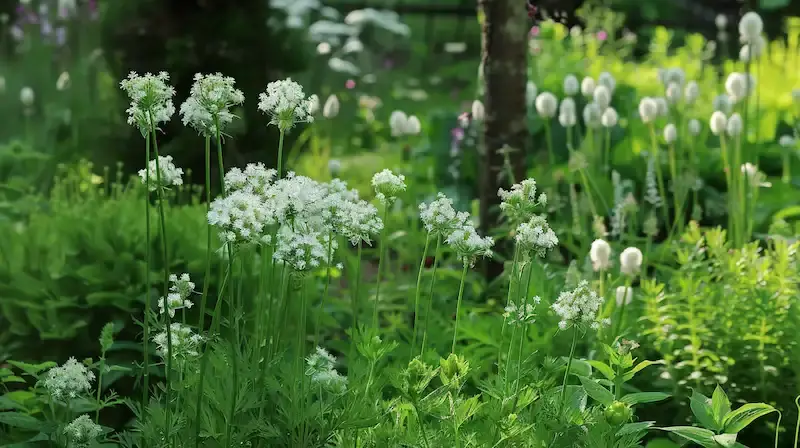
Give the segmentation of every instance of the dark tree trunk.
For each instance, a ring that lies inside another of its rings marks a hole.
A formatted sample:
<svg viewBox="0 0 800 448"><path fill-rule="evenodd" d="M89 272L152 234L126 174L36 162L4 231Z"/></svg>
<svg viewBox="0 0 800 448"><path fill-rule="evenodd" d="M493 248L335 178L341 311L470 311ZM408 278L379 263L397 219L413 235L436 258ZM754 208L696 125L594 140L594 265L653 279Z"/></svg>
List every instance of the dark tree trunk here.
<svg viewBox="0 0 800 448"><path fill-rule="evenodd" d="M482 81L483 101L486 109L481 160L480 205L480 227L484 234L492 234L500 222L498 188L508 186L508 176L502 176L504 158L501 149L508 145L514 152L511 157L515 181L524 179L527 137L525 92L527 80L527 36L531 24L527 15L524 2L517 0L478 0L479 15L482 19ZM494 278L502 272L503 266L500 261L489 261L486 267L488 278ZM496 249L502 252L503 246Z"/></svg>

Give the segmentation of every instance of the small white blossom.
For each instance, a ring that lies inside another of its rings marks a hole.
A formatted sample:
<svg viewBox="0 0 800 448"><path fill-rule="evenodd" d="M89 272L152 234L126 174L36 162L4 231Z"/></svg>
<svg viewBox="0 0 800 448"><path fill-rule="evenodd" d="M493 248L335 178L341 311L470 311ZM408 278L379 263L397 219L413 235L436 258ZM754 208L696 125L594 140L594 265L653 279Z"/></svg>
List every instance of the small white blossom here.
<svg viewBox="0 0 800 448"><path fill-rule="evenodd" d="M267 168L262 162L247 164L244 170L234 167L229 170L224 177L224 182L227 193L229 194L236 191L241 191L254 194L263 197L267 194L268 189L277 176L277 172L275 169Z"/></svg>
<svg viewBox="0 0 800 448"><path fill-rule="evenodd" d="M618 115L615 109L611 107L606 108L601 117L601 123L604 127L609 128L616 126L618 119Z"/></svg>
<svg viewBox="0 0 800 448"><path fill-rule="evenodd" d="M750 163L746 163L741 165L740 169L742 174L744 175L749 183L753 187L770 187L773 185L771 183L766 181L766 175L762 172L759 171L758 167Z"/></svg>
<svg viewBox="0 0 800 448"><path fill-rule="evenodd" d="M74 419L73 421L66 425L63 431L70 443L70 448L80 448L89 447L97 438L103 434L102 427L94 423L88 415L84 414Z"/></svg>
<svg viewBox="0 0 800 448"><path fill-rule="evenodd" d="M690 119L688 123L688 129L689 133L693 136L698 136L701 131L701 123L696 119Z"/></svg>
<svg viewBox="0 0 800 448"><path fill-rule="evenodd" d="M604 271L611 267L610 257L612 251L609 243L602 239L597 239L592 242L590 249L590 258L594 271Z"/></svg>
<svg viewBox="0 0 800 448"><path fill-rule="evenodd" d="M795 146L795 138L790 135L784 135L780 137L779 141L779 145L785 148L791 148Z"/></svg>
<svg viewBox="0 0 800 448"><path fill-rule="evenodd" d="M543 118L548 119L554 117L558 109L558 101L556 97L552 93L548 92L542 92L536 97L535 104L536 109L539 115Z"/></svg>
<svg viewBox="0 0 800 448"><path fill-rule="evenodd" d="M601 126L601 122L602 116L601 109L599 105L595 103L589 103L584 107L583 114L583 119L586 126L593 129Z"/></svg>
<svg viewBox="0 0 800 448"><path fill-rule="evenodd" d="M579 92L580 88L580 84L577 78L574 74L569 74L563 79L563 84L564 94L571 97L575 95Z"/></svg>
<svg viewBox="0 0 800 448"><path fill-rule="evenodd" d="M599 311L603 303L604 299L590 289L588 282L583 279L574 290L561 292L552 306L553 311L560 318L559 327L562 331L574 326L581 325L587 325L594 329L599 328L599 323L597 319Z"/></svg>
<svg viewBox="0 0 800 448"><path fill-rule="evenodd" d="M208 222L219 229L221 239L223 243L233 243L242 244L264 242L263 237L265 226L270 224L270 214L262 198L254 193L241 190L232 192L226 196L216 198L212 203L208 215Z"/></svg>
<svg viewBox="0 0 800 448"><path fill-rule="evenodd" d="M512 301L504 309L503 315L508 325L517 326L521 326L535 323L535 308L541 301L540 296L535 296L526 303L517 305Z"/></svg>
<svg viewBox="0 0 800 448"><path fill-rule="evenodd" d="M168 84L170 76L165 72L161 72L157 75L147 74L141 76L132 71L128 77L120 83L122 89L129 97L131 101L130 107L126 111L128 115L128 124L137 126L143 135L154 131L160 123L167 123L175 112L175 108L172 99L175 93L174 88Z"/></svg>
<svg viewBox="0 0 800 448"><path fill-rule="evenodd" d="M672 123L668 123L665 127L663 133L664 131L664 138L666 143L670 144L674 143L677 139L677 130L676 126Z"/></svg>
<svg viewBox="0 0 800 448"><path fill-rule="evenodd" d="M712 115L709 123L712 133L717 136L721 134L726 130L727 122L727 118L723 112L719 111L715 111Z"/></svg>
<svg viewBox="0 0 800 448"><path fill-rule="evenodd" d="M595 89L593 93L593 99L596 104L601 111L606 109L610 105L611 97L611 93L608 87L604 85L598 85Z"/></svg>
<svg viewBox="0 0 800 448"><path fill-rule="evenodd" d="M734 104L744 99L748 94L748 79L745 74L734 72L729 75L726 79L725 86L726 91L730 99Z"/></svg>
<svg viewBox="0 0 800 448"><path fill-rule="evenodd" d="M175 360L197 358L199 355L198 349L203 340L203 337L194 333L191 327L175 322L170 325L169 330L169 338L166 329L158 333L153 337L153 341L156 345L156 353L164 359L168 358L172 352L172 359Z"/></svg>
<svg viewBox="0 0 800 448"><path fill-rule="evenodd" d="M312 382L321 386L328 391L337 394L341 394L346 391L347 383L347 378L340 375L334 368L336 360L331 354L321 347L317 347L316 352L306 358L306 375L310 377Z"/></svg>
<svg viewBox="0 0 800 448"><path fill-rule="evenodd" d="M637 247L627 247L620 255L620 270L623 274L631 276L637 275L641 269L641 267L643 260L643 254Z"/></svg>
<svg viewBox="0 0 800 448"><path fill-rule="evenodd" d="M222 131L235 117L229 109L244 102L244 96L242 92L234 87L236 81L231 77L226 77L219 73L204 75L199 73L195 75L189 98L181 105L180 110L183 124L194 128L201 134L207 136L213 136Z"/></svg>
<svg viewBox="0 0 800 448"><path fill-rule="evenodd" d="M644 123L651 123L657 118L658 114L658 106L655 100L649 97L644 97L640 102L638 109L641 118Z"/></svg>
<svg viewBox="0 0 800 448"><path fill-rule="evenodd" d="M420 204L419 208L420 212L420 218L426 230L433 235L447 237L454 230L462 227L469 219L469 214L465 212L458 212L454 209L452 200L442 193L438 193L437 199L428 204L424 203Z"/></svg>
<svg viewBox="0 0 800 448"><path fill-rule="evenodd" d="M726 129L727 134L731 137L735 137L741 134L743 127L743 121L741 116L739 113L735 113L727 120Z"/></svg>
<svg viewBox="0 0 800 448"><path fill-rule="evenodd" d="M669 112L669 104L666 99L667 98L662 97L658 97L654 99L656 103L658 116L667 116Z"/></svg>
<svg viewBox="0 0 800 448"><path fill-rule="evenodd" d="M670 83L667 87L665 94L667 101L671 104L675 104L679 102L682 96L681 86L676 83Z"/></svg>
<svg viewBox="0 0 800 448"><path fill-rule="evenodd" d="M166 310L171 318L175 316L176 310L187 308L192 308L193 302L187 298L194 292L195 283L191 282L189 274L185 273L178 277L172 274L169 279L172 284L166 298L162 297L158 300L159 314L164 314Z"/></svg>
<svg viewBox="0 0 800 448"><path fill-rule="evenodd" d="M340 234L349 240L351 244L356 245L360 242L365 242L369 244L371 241L371 235L376 234L382 230L384 224L378 216L378 210L371 204L362 200L356 201L342 201L336 206L333 221L333 226L336 232Z"/></svg>
<svg viewBox="0 0 800 448"><path fill-rule="evenodd" d="M392 137L397 137L402 136L407 134L409 117L403 112L398 110L396 110L391 113L390 117L389 122Z"/></svg>
<svg viewBox="0 0 800 448"><path fill-rule="evenodd" d="M608 90L610 94L613 94L616 86L616 81L614 77L608 72L602 72L598 77L597 82L598 86L605 86Z"/></svg>
<svg viewBox="0 0 800 448"><path fill-rule="evenodd" d="M478 257L491 257L494 240L490 237L480 237L477 232L474 226L470 223L452 231L450 235L446 238L446 243L450 245L465 264L473 265L475 261Z"/></svg>
<svg viewBox="0 0 800 448"><path fill-rule="evenodd" d="M685 88L684 97L686 104L691 105L695 103L698 98L700 94L698 82L694 81L689 81Z"/></svg>
<svg viewBox="0 0 800 448"><path fill-rule="evenodd" d="M385 168L384 170L375 174L372 179L371 183L376 192L376 196L381 202L385 204L393 202L398 195L406 190L405 178L404 174L396 175L391 171Z"/></svg>
<svg viewBox="0 0 800 448"><path fill-rule="evenodd" d="M50 369L42 383L53 398L58 399L69 399L76 398L90 392L95 376L84 364L78 362L74 357L70 357L65 364Z"/></svg>
<svg viewBox="0 0 800 448"><path fill-rule="evenodd" d="M338 98L334 95L330 95L327 99L323 107L323 112L322 110L323 117L330 119L335 117L339 114L340 104Z"/></svg>
<svg viewBox="0 0 800 448"><path fill-rule="evenodd" d="M276 247L273 256L275 260L286 264L296 271L307 271L315 269L321 266L327 261L328 253L328 244L331 243L335 251L335 240L328 240L331 236L320 235L314 232L306 230L301 232L292 231L289 227L283 226L277 235Z"/></svg>
<svg viewBox="0 0 800 448"><path fill-rule="evenodd" d="M472 102L471 111L472 119L476 121L484 121L486 113L485 112L485 108L482 102L478 100Z"/></svg>
<svg viewBox="0 0 800 448"><path fill-rule="evenodd" d="M657 183L656 164L655 156L649 155L647 163L647 168L645 180L645 201L657 208L661 207L663 204L663 199L660 195Z"/></svg>
<svg viewBox="0 0 800 448"><path fill-rule="evenodd" d="M744 14L740 20L739 25L739 32L743 41L747 42L751 42L758 38L763 32L763 28L764 26L763 21L757 13L751 11Z"/></svg>
<svg viewBox="0 0 800 448"><path fill-rule="evenodd" d="M532 217L529 221L519 224L516 229L515 239L517 244L521 251L529 256L534 255L541 257L545 256L547 252L555 248L558 244L559 240L555 233L550 227L546 219L542 216L537 216Z"/></svg>
<svg viewBox="0 0 800 448"><path fill-rule="evenodd" d="M286 79L272 82L268 84L265 92L259 95L258 109L272 117L270 123L276 126L283 132L287 131L293 127L296 123L313 121L313 114L311 116L312 104L306 97L301 85L288 78Z"/></svg>
<svg viewBox="0 0 800 448"><path fill-rule="evenodd" d="M593 96L596 85L595 80L589 76L583 78L581 82L581 87L580 85L582 95L588 98Z"/></svg>
<svg viewBox="0 0 800 448"><path fill-rule="evenodd" d="M419 119L414 115L408 117L406 129L406 135L419 135L421 131L421 123Z"/></svg>
<svg viewBox="0 0 800 448"><path fill-rule="evenodd" d="M174 165L172 156L159 156L158 159L154 159L149 162L148 169L139 170L138 174L144 184L148 185L149 191L155 191L160 188L168 188L172 186L179 186L183 184L183 170Z"/></svg>
<svg viewBox="0 0 800 448"><path fill-rule="evenodd" d="M537 185L534 179L530 178L512 186L510 190L499 189L498 194L501 200L500 208L504 215L513 223L519 223L528 221L534 216L538 207L546 205L547 201L547 197L544 193L537 195Z"/></svg>

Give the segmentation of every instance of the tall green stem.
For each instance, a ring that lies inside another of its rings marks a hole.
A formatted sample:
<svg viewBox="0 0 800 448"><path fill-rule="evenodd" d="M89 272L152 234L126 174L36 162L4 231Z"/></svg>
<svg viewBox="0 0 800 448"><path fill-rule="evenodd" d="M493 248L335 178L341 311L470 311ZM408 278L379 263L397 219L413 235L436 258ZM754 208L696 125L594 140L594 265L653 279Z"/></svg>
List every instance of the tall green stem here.
<svg viewBox="0 0 800 448"><path fill-rule="evenodd" d="M736 188L735 181L732 176L732 167L729 158L725 136L721 134L719 135L722 162L726 180L728 197L728 227L731 233L731 238L734 242L735 245L738 240L737 235L738 234L735 208L736 208L735 202Z"/></svg>
<svg viewBox="0 0 800 448"><path fill-rule="evenodd" d="M150 133L148 132L145 138L146 144L145 185L145 214L146 228L145 251L146 266L145 275L146 292L145 301L145 307L143 323L143 336L144 340L143 347L144 360L143 371L143 394L142 401L144 410L148 407L149 397L150 343L150 319L152 299L151 293L152 286L150 277L151 267L151 249L152 241L151 234L150 201L149 197L150 173L149 167L150 159Z"/></svg>
<svg viewBox="0 0 800 448"><path fill-rule="evenodd" d="M657 142L656 134L654 124L650 122L649 126L651 137L651 143L653 151L654 162L656 173L658 187L660 196L666 201L667 199L664 181L661 166L661 162L659 146ZM669 215L668 208L665 204L662 208L665 227L669 229Z"/></svg>
<svg viewBox="0 0 800 448"><path fill-rule="evenodd" d="M277 167L277 178L280 179L282 178L282 173L283 153L284 139L285 131L282 129L280 129L279 142L278 152Z"/></svg>
<svg viewBox="0 0 800 448"><path fill-rule="evenodd" d="M361 277L362 276L361 269L362 259L363 257L362 252L363 242L359 241L357 248L357 253L356 268L354 274L355 279L354 281L353 294L351 302L352 308L352 331L351 338L355 339L358 329L358 319L360 311L360 298L359 300Z"/></svg>
<svg viewBox="0 0 800 448"><path fill-rule="evenodd" d="M514 255L512 263L506 302L505 306L507 307L510 305L514 283L517 279L518 275L517 271L520 252L519 251L519 246L515 245ZM507 317L504 317L501 329L501 335L500 342L498 346L497 363L498 369L498 373L501 372L502 358L502 352L504 340ZM512 345L513 343L513 336L512 338Z"/></svg>
<svg viewBox="0 0 800 448"><path fill-rule="evenodd" d="M382 229L379 244L379 257L375 301L373 309L372 325L376 330L378 327L378 311L380 296L381 285L382 281L383 266L387 245L388 247L387 235L389 202L384 204L383 224L384 224Z"/></svg>
<svg viewBox="0 0 800 448"><path fill-rule="evenodd" d="M324 290L320 305L320 309L316 310L315 327L314 347L318 346L320 330L320 320L319 318L324 311L324 308L329 296L329 290L331 279L331 268L333 253L333 244L334 234L331 232L328 236L327 258L326 263L326 274Z"/></svg>
<svg viewBox="0 0 800 448"><path fill-rule="evenodd" d="M464 259L458 295L454 330L452 344L451 353L455 353L455 348L458 334L458 330L460 317L460 311L463 298L463 292L465 284L466 275L469 267L469 263Z"/></svg>
<svg viewBox="0 0 800 448"><path fill-rule="evenodd" d="M682 188L679 184L677 165L674 144L670 143L668 146L668 153L673 192L674 216L674 220L673 227L677 227L679 234L682 233L683 221L682 200Z"/></svg>
<svg viewBox="0 0 800 448"><path fill-rule="evenodd" d="M415 353L416 344L418 329L419 305L421 288L421 283L429 246L430 242L430 230L426 235L425 243L419 267L415 291L414 312L414 320L412 330L412 339L411 354Z"/></svg>
<svg viewBox="0 0 800 448"><path fill-rule="evenodd" d="M211 261L212 251L211 247L212 239L212 228L209 222L206 227L207 232L206 247L206 259L203 283L203 287L199 315L198 328L201 332L205 327L205 314L207 303L207 297L210 284L211 268ZM205 142L205 179L206 201L206 209L207 215L210 211L211 201L211 170L210 163L211 155L210 146L211 137L206 135Z"/></svg>
<svg viewBox="0 0 800 448"><path fill-rule="evenodd" d="M420 357L424 354L426 346L428 333L428 327L429 325L436 280L437 269L440 256L441 241L442 237L441 234L437 234L437 238L431 274L431 280L423 326L423 336L420 353Z"/></svg>
<svg viewBox="0 0 800 448"><path fill-rule="evenodd" d="M560 398L559 402L561 411L563 411L564 406L566 402L566 390L568 378L570 372L577 340L577 327L573 327L573 334L570 351L566 368L562 383L562 389Z"/></svg>

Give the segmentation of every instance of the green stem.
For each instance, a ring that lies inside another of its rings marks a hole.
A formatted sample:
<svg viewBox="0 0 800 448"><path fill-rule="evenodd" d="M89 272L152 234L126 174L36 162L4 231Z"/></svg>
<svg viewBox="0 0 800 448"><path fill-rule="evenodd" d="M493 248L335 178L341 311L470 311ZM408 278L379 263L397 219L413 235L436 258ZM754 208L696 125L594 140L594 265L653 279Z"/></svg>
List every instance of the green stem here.
<svg viewBox="0 0 800 448"><path fill-rule="evenodd" d="M435 286L438 263L440 256L441 239L442 239L441 234L437 234L437 238L431 274L431 280L423 326L423 336L420 353L420 357L424 354L426 346L431 312Z"/></svg>
<svg viewBox="0 0 800 448"><path fill-rule="evenodd" d="M282 129L280 129L279 140L278 154L277 165L277 179L281 179L282 177L283 150L284 143L284 139L285 131Z"/></svg>
<svg viewBox="0 0 800 448"><path fill-rule="evenodd" d="M411 354L415 353L416 344L418 329L419 306L421 287L421 283L429 246L430 242L430 231L427 232L421 260L419 267L415 291L414 310L414 320L412 330L412 339Z"/></svg>
<svg viewBox="0 0 800 448"><path fill-rule="evenodd" d="M568 378L570 372L577 340L577 327L573 327L573 336L570 351L566 368L562 383L562 388L560 400L559 399L561 412L562 411L566 403L566 389Z"/></svg>
<svg viewBox="0 0 800 448"><path fill-rule="evenodd" d="M601 161L603 170L607 171L611 164L610 162L611 154L611 137L610 128L606 128L605 135L605 143L603 149Z"/></svg>
<svg viewBox="0 0 800 448"><path fill-rule="evenodd" d="M667 199L661 165L660 152L655 130L654 124L650 122L649 126L651 137L651 143L652 147L658 187L660 196L661 196L665 202ZM668 206L665 205L661 207L663 214L664 223L665 227L669 228L669 217Z"/></svg>
<svg viewBox="0 0 800 448"><path fill-rule="evenodd" d="M205 327L205 312L207 304L207 295L210 284L211 268L211 257L212 229L210 224L207 224L206 257L205 271L203 281L203 287L200 308L198 327L201 332ZM206 205L206 213L210 212L211 198L211 182L210 153L210 137L206 135L205 142L205 173Z"/></svg>
<svg viewBox="0 0 800 448"><path fill-rule="evenodd" d="M517 362L517 375L515 384L514 401L513 410L516 411L516 406L518 401L522 367L522 354L527 332L527 322L519 322L518 324L522 330L519 343ZM523 316L524 314L528 303L529 291L532 278L533 265L529 266L525 290L521 294L524 298L522 304Z"/></svg>
<svg viewBox="0 0 800 448"><path fill-rule="evenodd" d="M355 281L354 279L353 295L351 300L352 310L352 331L351 338L355 340L358 329L358 318L360 310L360 302L359 298L361 278L362 250L363 242L359 241L357 248L357 253L356 268L354 273Z"/></svg>
<svg viewBox="0 0 800 448"><path fill-rule="evenodd" d="M620 335L620 332L624 330L624 323L625 311L627 302L628 292L631 287L632 281L630 277L626 277L624 294L623 295L623 299L620 308L620 313L619 320L613 333L611 337L616 337Z"/></svg>
<svg viewBox="0 0 800 448"><path fill-rule="evenodd" d="M797 396L795 400L796 407L798 411L798 416L797 420L796 427L794 442L794 448L798 448L798 442L800 442L800 396Z"/></svg>
<svg viewBox="0 0 800 448"><path fill-rule="evenodd" d="M314 347L318 346L320 330L320 315L324 312L324 308L329 296L329 289L331 281L331 268L333 253L333 242L334 236L332 232L329 235L327 252L326 271L326 279L323 294L320 305L320 309L316 310L315 328Z"/></svg>
<svg viewBox="0 0 800 448"><path fill-rule="evenodd" d="M98 408L96 411L95 420L95 424L99 424L100 402L102 386L103 377L105 369L105 351L102 351L100 360L99 365L99 372L98 376L97 387L96 400L98 404Z"/></svg>
<svg viewBox="0 0 800 448"><path fill-rule="evenodd" d="M460 316L460 311L463 298L463 293L467 271L469 267L469 263L464 259L459 289L456 312L455 320L455 324L452 344L451 353L455 353L455 349L458 333L459 322Z"/></svg>
<svg viewBox="0 0 800 448"><path fill-rule="evenodd" d="M519 255L519 246L515 245L514 253L511 270L511 275L509 279L509 285L507 294L506 307L510 306L514 282L517 279L518 273L517 274ZM498 373L502 371L501 367L502 363L502 350L504 339L507 318L504 316L501 332L500 342L498 346L497 363L498 369ZM513 334L511 344L513 346Z"/></svg>
<svg viewBox="0 0 800 448"><path fill-rule="evenodd" d="M735 207L734 200L736 189L734 181L732 177L732 168L729 160L725 136L720 133L720 145L722 162L726 180L728 197L728 203L729 207L728 214L728 227L731 233L731 238L736 245L737 237L737 228L735 216Z"/></svg>
<svg viewBox="0 0 800 448"><path fill-rule="evenodd" d="M679 195L682 195L682 189L679 184L676 158L674 144L668 144L668 153L670 168L670 174L672 179L674 214L674 220L673 227L677 227L679 234L682 233L683 224L682 199Z"/></svg>
<svg viewBox="0 0 800 448"><path fill-rule="evenodd" d="M149 351L150 345L150 325L151 305L152 301L151 292L152 286L150 277L151 267L151 246L152 242L151 231L151 209L149 196L150 174L149 166L150 160L150 133L148 132L145 138L146 142L145 189L145 216L146 226L145 249L146 268L145 273L146 294L145 299L145 309L143 323L143 336L144 340L143 347L144 360L143 371L143 398L142 396L143 409L147 409L149 402L149 383L150 355Z"/></svg>
<svg viewBox="0 0 800 448"><path fill-rule="evenodd" d="M384 260L387 246L388 246L387 233L388 222L387 222L389 206L388 201L384 206L383 222L384 224L381 233L379 244L379 258L376 289L375 302L373 309L372 325L376 330L378 327L378 312L382 279L383 267Z"/></svg>

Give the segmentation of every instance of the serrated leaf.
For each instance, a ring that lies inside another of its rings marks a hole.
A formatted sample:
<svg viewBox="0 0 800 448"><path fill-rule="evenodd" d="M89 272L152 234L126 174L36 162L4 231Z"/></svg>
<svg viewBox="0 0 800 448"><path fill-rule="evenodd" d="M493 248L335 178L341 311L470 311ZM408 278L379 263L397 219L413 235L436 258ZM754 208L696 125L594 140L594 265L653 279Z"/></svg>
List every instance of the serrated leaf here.
<svg viewBox="0 0 800 448"><path fill-rule="evenodd" d="M615 373L611 367L605 363L601 361L597 360L589 360L588 362L593 368L597 370L602 374L608 379L613 380L615 376Z"/></svg>
<svg viewBox="0 0 800 448"><path fill-rule="evenodd" d="M479 396L474 396L460 403L456 409L455 415L456 419L456 425L459 427L476 413L481 406L481 404L479 401Z"/></svg>
<svg viewBox="0 0 800 448"><path fill-rule="evenodd" d="M706 448L718 448L713 440L714 432L705 428L682 426L677 426L673 427L659 428L663 430L670 432L690 441L697 443Z"/></svg>
<svg viewBox="0 0 800 448"><path fill-rule="evenodd" d="M777 412L775 408L765 403L748 403L729 413L724 417L723 426L725 433L737 433L759 418L773 412Z"/></svg>
<svg viewBox="0 0 800 448"><path fill-rule="evenodd" d="M619 401L632 405L644 403L650 403L664 400L670 397L672 395L668 394L659 392L642 392L638 393L633 393L623 396Z"/></svg>
<svg viewBox="0 0 800 448"><path fill-rule="evenodd" d="M695 390L694 389L690 401L690 407L695 417L701 425L714 431L719 431L721 427L714 418L711 406L711 400Z"/></svg>
<svg viewBox="0 0 800 448"><path fill-rule="evenodd" d="M606 406L611 405L614 401L614 395L608 390L599 384L595 380L583 376L579 376L582 385L588 396L592 397L593 399Z"/></svg>

